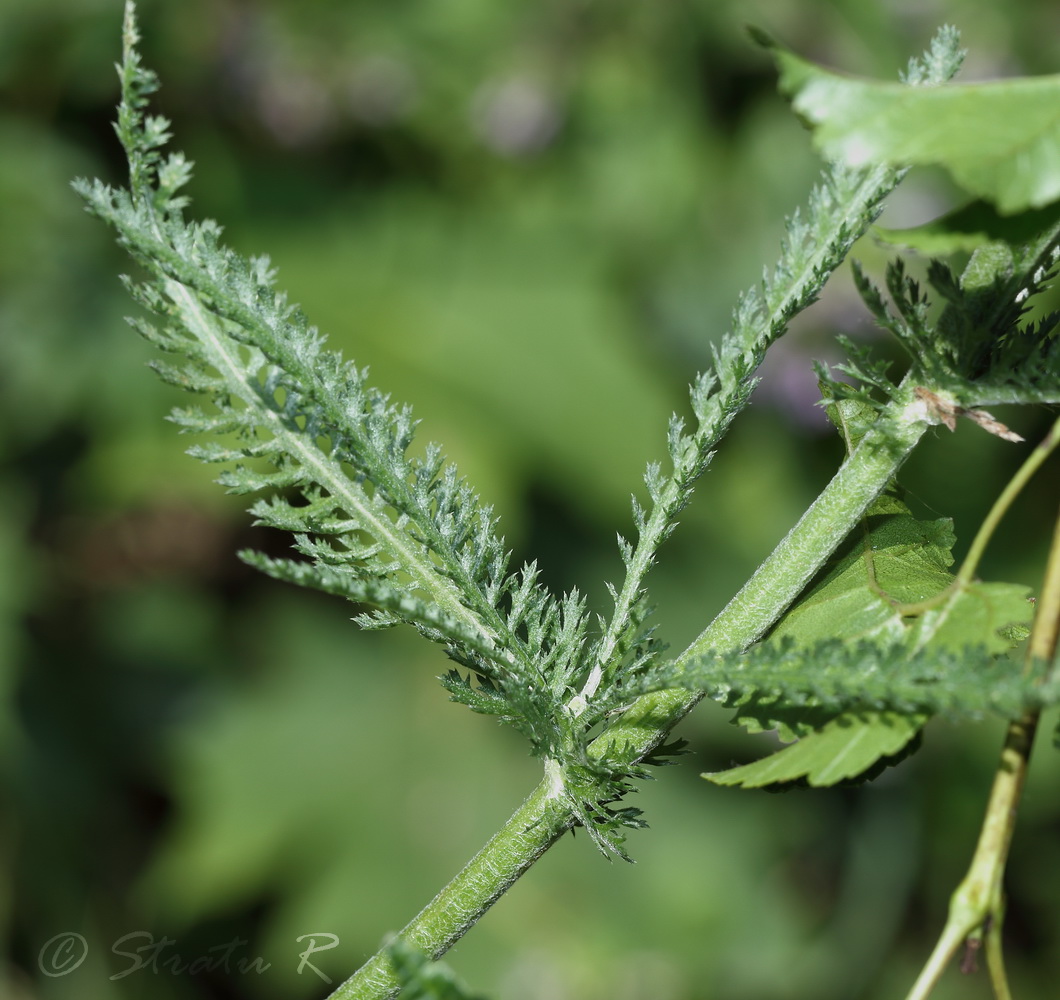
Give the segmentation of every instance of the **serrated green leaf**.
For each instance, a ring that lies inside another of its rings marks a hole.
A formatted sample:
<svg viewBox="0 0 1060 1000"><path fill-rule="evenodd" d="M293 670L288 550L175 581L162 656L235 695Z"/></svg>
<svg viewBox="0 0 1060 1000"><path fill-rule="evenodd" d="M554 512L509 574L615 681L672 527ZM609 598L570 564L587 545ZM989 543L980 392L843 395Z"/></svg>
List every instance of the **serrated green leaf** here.
<svg viewBox="0 0 1060 1000"><path fill-rule="evenodd" d="M848 455L852 454L877 413L876 408L863 400L852 398L834 398L822 378L818 380L824 400L828 400L824 408L829 421L836 427L844 441Z"/></svg>
<svg viewBox="0 0 1060 1000"><path fill-rule="evenodd" d="M1012 645L1010 627L1029 620L1031 613L1027 587L1001 583L958 583L948 571L954 538L948 518L926 523L916 519L896 496L884 495L869 509L860 536L853 537L809 593L778 624L766 642L809 649L824 640L840 639L847 643L869 640L904 649L910 657L927 648L957 650L975 647L999 654ZM800 739L796 747L787 748L751 767L750 777L762 785L804 776L812 769L818 784L829 784L822 758L830 752L840 754L844 772L851 761L863 761L865 768L889 753L893 732L881 730L876 720L896 713L844 714L827 722L827 713L810 698L796 705L769 696L769 692L753 692L742 698L733 721L752 732L776 729L783 739ZM929 716L909 715L914 733ZM803 772L785 777L791 768L804 768ZM795 752L797 746L808 741L807 749ZM774 767L768 761L784 756ZM742 777L731 783L744 784Z"/></svg>
<svg viewBox="0 0 1060 1000"><path fill-rule="evenodd" d="M803 779L812 787L824 787L860 775L883 758L897 754L916 736L927 717L901 715L893 711L840 716L792 745L758 761L720 772L702 774L704 778L718 785L757 788Z"/></svg>
<svg viewBox="0 0 1060 1000"><path fill-rule="evenodd" d="M911 651L918 650L930 644L950 649L960 649L979 642L990 652L1000 653L1011 647L1023 626L1033 616L1029 588L1021 585L977 581L954 591L936 607L930 608L917 617L908 634L907 644Z"/></svg>
<svg viewBox="0 0 1060 1000"><path fill-rule="evenodd" d="M770 638L792 637L800 646L837 636L849 641L868 638L891 639L915 651L930 642L953 649L980 645L1000 654L1012 644L999 631L1030 619L1029 589L1015 584L971 582L958 585L948 569L953 560L950 551L955 541L950 520L920 521L894 496L883 496L870 508L861 537L854 537L822 580L777 625Z"/></svg>
<svg viewBox="0 0 1060 1000"><path fill-rule="evenodd" d="M780 90L791 98L796 112L814 129L814 143L826 157L857 167L872 163L942 166L966 191L995 204L1005 215L1043 206L1060 198L1060 75L935 87L917 87L847 77L823 69L772 42L768 43L780 70Z"/></svg>
<svg viewBox="0 0 1060 1000"><path fill-rule="evenodd" d="M856 532L819 581L773 630L772 638L789 636L801 645L838 635L849 641L869 637L902 639L907 626L895 603L921 601L946 589L953 579L946 569L952 562L950 550L955 541L949 518L930 522L918 521L896 497L886 494L871 506L864 520L862 532Z"/></svg>
<svg viewBox="0 0 1060 1000"><path fill-rule="evenodd" d="M1054 204L1042 209L1030 210L1013 215L1002 215L988 201L976 200L919 226L897 229L874 227L873 234L879 239L887 243L916 250L926 255L945 256L961 251L970 252L989 243L1002 242L1014 247L1028 243L1038 235L1055 225L1060 214L1060 204Z"/></svg>

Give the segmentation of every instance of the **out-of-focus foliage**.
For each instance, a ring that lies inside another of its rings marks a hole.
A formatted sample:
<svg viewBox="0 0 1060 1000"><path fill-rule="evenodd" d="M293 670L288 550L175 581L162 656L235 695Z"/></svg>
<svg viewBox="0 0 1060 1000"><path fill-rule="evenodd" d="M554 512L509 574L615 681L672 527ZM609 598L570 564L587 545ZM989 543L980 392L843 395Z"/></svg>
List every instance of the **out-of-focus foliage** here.
<svg viewBox="0 0 1060 1000"><path fill-rule="evenodd" d="M111 128L121 4L115 0L11 0L0 9L0 369L4 516L0 522L0 772L6 785L0 851L10 872L0 902L9 958L0 993L17 998L319 996L326 984L299 964L300 935L327 930L342 942L313 963L337 981L398 928L504 819L536 779L537 767L501 729L446 705L433 679L446 661L356 632L341 602L299 594L240 568L235 549L272 544L188 457L162 417L178 399L141 368L149 350L120 321L128 307L113 274L127 265L67 186L73 175L121 177ZM240 250L272 253L284 283L340 348L415 410L501 517L517 558L537 556L555 589L616 576L614 543L645 460L664 456L666 418L728 321L734 297L774 255L783 215L803 199L819 168L807 138L776 93L772 67L741 27L752 21L810 59L889 79L944 20L957 24L971 55L963 77L1055 72L1056 3L959 0L936 9L861 0L651 3L191 3L142 5L146 58L166 83L159 102L197 166L196 211L223 218ZM696 773L733 764L723 712L701 709L682 728L697 754L639 794L653 829L629 842L637 867L605 865L581 838L557 846L450 958L473 989L501 997L768 998L886 997L907 984L965 859L984 796L997 733L931 727L914 766L865 789L763 798L702 789ZM849 286L835 287L767 362L760 402L729 438L653 578L664 634L676 644L694 635L801 512L842 453L818 411L810 355L829 358L832 332L869 337L872 327ZM1042 789L1057 767L1043 756L1032 776L1008 916L1015 990L1047 996L1057 974L1059 876L1033 862L1049 850L1058 812ZM921 448L905 474L920 517L955 516L960 548L1018 457L1010 445L962 426ZM159 954L193 959L240 937L233 959L264 955L267 972L131 973L110 945L135 930L176 941ZM1054 496L1040 485L1001 534L983 574L1037 585L1039 557L1022 545L1021 526L1053 516ZM950 207L944 179L914 175L899 193L889 224L909 225ZM41 974L42 945L66 930L84 935L89 957L66 977ZM577 421L587 438L573 451L565 429ZM855 253L872 267L883 255L869 243ZM414 692L415 718L396 710ZM1032 440L1030 416L1014 427Z"/></svg>

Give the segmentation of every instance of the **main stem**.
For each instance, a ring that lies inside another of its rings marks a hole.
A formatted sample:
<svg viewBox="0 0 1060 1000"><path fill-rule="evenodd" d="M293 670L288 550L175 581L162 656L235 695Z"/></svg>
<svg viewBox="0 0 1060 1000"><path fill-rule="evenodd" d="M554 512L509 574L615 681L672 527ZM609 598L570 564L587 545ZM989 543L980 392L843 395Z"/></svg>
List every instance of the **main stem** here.
<svg viewBox="0 0 1060 1000"><path fill-rule="evenodd" d="M438 958L462 936L493 904L574 822L573 814L557 800L555 779L546 767L546 778L507 822L443 890L400 932L404 940L433 958ZM383 948L329 996L329 1000L378 1000L395 996L400 988L387 953Z"/></svg>
<svg viewBox="0 0 1060 1000"><path fill-rule="evenodd" d="M881 413L876 430L868 433L814 503L710 626L676 659L684 665L714 649L726 651L753 643L779 618L888 483L928 426L905 390ZM432 957L439 957L469 929L518 878L576 821L566 794L562 769L552 761L546 763L546 779L470 862L401 932L402 938ZM681 688L641 696L590 748L590 753L632 763L651 751L696 702L700 695ZM385 948L332 993L329 1000L380 1000L394 996L400 988Z"/></svg>

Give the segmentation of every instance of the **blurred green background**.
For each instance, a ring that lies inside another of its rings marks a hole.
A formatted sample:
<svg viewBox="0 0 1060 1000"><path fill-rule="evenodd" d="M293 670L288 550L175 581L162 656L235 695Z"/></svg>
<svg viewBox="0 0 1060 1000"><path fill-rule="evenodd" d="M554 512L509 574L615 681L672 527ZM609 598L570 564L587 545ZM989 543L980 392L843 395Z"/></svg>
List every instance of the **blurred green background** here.
<svg viewBox="0 0 1060 1000"><path fill-rule="evenodd" d="M143 368L151 352L121 320L132 309L115 276L131 266L68 188L75 175L123 178L112 130L120 0L6 0L0 7L0 462L0 765L3 783L0 994L13 1000L324 997L326 983L298 965L299 935L333 933L342 943L312 961L338 982L413 914L511 813L540 773L517 736L448 702L433 678L447 668L438 651L401 634L359 635L341 604L255 577L232 554L246 544L281 551L286 542L249 526L242 499L225 497L162 418L181 399ZM971 52L965 78L1057 71L1060 9L1053 0L908 2L851 0L314 2L157 0L141 5L145 60L163 77L158 108L175 121L176 145L197 162L194 212L219 218L235 248L271 254L294 301L396 398L414 403L426 438L439 440L498 513L517 560L538 558L556 590L578 585L603 609L605 580L619 578L615 531L630 532L628 500L647 461L664 457L665 426L743 289L775 258L784 215L803 201L819 169L806 135L774 92L773 69L742 28L756 23L810 58L890 79L944 21L958 25ZM709 788L697 774L757 756L768 744L727 726L725 712L702 706L680 728L693 752L636 795L653 829L630 836L634 866L603 861L584 836L564 839L448 957L473 988L505 1000L847 1000L901 996L930 949L974 841L1002 726L931 726L923 753L864 789L770 795ZM832 335L874 336L844 272L766 361L764 386L721 450L652 580L663 637L678 646L700 631L826 482L841 453L817 409L810 357L837 359ZM1035 763L1010 873L1009 958L1018 995L1052 997L1060 970L1060 883L1056 756L1044 745ZM904 474L922 516L953 516L965 545L1021 451L968 425L927 439ZM1056 465L1022 499L990 552L984 574L1037 586L1055 502ZM893 225L923 221L951 204L944 177L913 176L888 209ZM89 957L68 976L44 975L40 960L70 961L56 935L82 934ZM211 956L238 938L228 969L174 972L166 959ZM111 950L123 936L139 933L118 951L167 940L154 972ZM938 997L988 997L986 981L952 975ZM1044 414L998 413L1032 439ZM885 252L866 239L857 255L877 268ZM271 966L259 975L237 965L259 955Z"/></svg>

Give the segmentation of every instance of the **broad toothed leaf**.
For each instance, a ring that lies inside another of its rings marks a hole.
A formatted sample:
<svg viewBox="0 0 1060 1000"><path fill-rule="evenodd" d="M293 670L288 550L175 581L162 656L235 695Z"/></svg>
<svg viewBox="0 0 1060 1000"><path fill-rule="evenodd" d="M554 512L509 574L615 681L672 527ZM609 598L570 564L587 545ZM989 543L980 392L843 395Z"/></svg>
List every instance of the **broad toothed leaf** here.
<svg viewBox="0 0 1060 1000"><path fill-rule="evenodd" d="M980 645L994 652L1003 652L1011 643L999 633L1005 626L1028 621L1032 611L1028 588L1002 583L967 582L956 585L950 570L954 537L950 520L920 521L894 496L884 496L868 511L861 534L856 533L830 570L774 628L772 639L790 637L802 645L841 634L848 642L866 638L901 642L911 653L931 642L951 648Z"/></svg>
<svg viewBox="0 0 1060 1000"><path fill-rule="evenodd" d="M1060 213L1060 202L1038 210L1030 210L1014 215L1001 215L991 203L984 201L974 201L922 225L900 229L874 227L873 234L876 238L896 246L914 249L925 255L946 256L959 252L970 252L991 243L1000 242L1015 245L1026 243L1045 230L1055 226Z"/></svg>
<svg viewBox="0 0 1060 1000"><path fill-rule="evenodd" d="M856 167L869 163L888 163L894 166L935 165L945 168L959 185L976 196L995 203L1003 214L1041 207L1060 198L1060 75L933 87L920 87L848 77L816 66L760 35L760 39L771 48L781 72L780 89L792 99L794 109L814 130L814 142L825 156Z"/></svg>
<svg viewBox="0 0 1060 1000"><path fill-rule="evenodd" d="M988 663L1012 645L1011 629L1031 619L1028 589L1014 585L961 580L948 573L954 540L949 521L919 522L897 498L885 494L870 509L863 525L799 603L780 621L763 645L743 656L722 656L689 671L712 697L738 708L734 721L751 732L777 730L783 738L800 741L757 764L706 776L713 782L754 787L806 776L813 785L854 777L854 764L866 771L876 760L896 754L944 700L944 692L931 690L933 684L953 695L944 669L948 654L957 653ZM857 664L876 689L859 691L854 673L843 675ZM1008 706L1019 710L1021 700L1032 696L1023 685L1009 696ZM765 682L760 688L741 673L745 665ZM991 707L975 696L969 713ZM838 754L837 767L826 766L828 753ZM970 695L981 695L981 687L973 683ZM923 698L917 698L917 686L924 685ZM904 707L904 717L890 710Z"/></svg>
<svg viewBox="0 0 1060 1000"><path fill-rule="evenodd" d="M810 786L827 786L859 776L883 758L898 754L917 734L926 717L885 712L840 716L793 744L759 761L727 770L702 775L714 784L758 788L805 779Z"/></svg>

